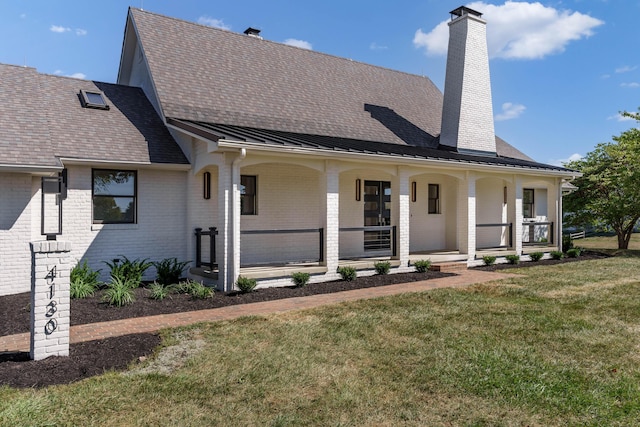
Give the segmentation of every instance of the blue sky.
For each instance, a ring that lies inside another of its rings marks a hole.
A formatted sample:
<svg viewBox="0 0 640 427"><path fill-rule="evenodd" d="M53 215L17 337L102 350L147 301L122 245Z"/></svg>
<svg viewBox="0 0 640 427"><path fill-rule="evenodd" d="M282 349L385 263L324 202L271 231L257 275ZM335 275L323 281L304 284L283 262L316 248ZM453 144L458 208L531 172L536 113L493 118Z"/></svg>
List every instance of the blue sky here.
<svg viewBox="0 0 640 427"><path fill-rule="evenodd" d="M556 164L577 155L584 155L600 142L611 141L611 137L637 125L636 121L622 120L618 111L637 111L640 106L640 58L638 20L640 16L640 0L490 1L462 2L458 0L349 0L345 1L241 0L229 1L205 0L0 0L0 63L34 66L40 72L107 82L116 81L128 5L165 15L240 32L250 26L261 29L263 38L410 73L428 76L441 90L444 85L447 34L444 22L449 20L449 11L464 4L484 13L488 33L496 133L538 161Z"/></svg>

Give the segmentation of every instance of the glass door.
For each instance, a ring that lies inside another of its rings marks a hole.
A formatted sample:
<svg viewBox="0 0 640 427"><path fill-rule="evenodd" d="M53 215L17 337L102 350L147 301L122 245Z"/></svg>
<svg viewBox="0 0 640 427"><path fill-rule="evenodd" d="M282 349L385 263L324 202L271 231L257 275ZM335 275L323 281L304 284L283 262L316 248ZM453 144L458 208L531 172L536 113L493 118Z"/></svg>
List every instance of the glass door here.
<svg viewBox="0 0 640 427"><path fill-rule="evenodd" d="M371 227L390 226L391 222L391 183L387 181L364 181L364 227ZM391 233L390 229L384 230L377 229L369 231L365 230L364 235L364 250L387 250L391 249Z"/></svg>

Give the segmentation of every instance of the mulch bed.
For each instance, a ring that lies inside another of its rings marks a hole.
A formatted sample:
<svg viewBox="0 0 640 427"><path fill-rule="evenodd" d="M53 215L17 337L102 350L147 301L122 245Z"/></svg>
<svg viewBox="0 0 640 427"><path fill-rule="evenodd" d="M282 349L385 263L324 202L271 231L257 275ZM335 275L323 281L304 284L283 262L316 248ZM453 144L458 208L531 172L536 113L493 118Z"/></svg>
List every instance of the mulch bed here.
<svg viewBox="0 0 640 427"><path fill-rule="evenodd" d="M176 294L162 301L151 300L147 289L141 288L136 290L136 301L131 305L118 308L112 307L101 301L101 294L85 299L71 301L71 324L75 325L137 317L214 308L233 305L344 291L348 290L425 280L453 275L449 273L430 272L424 273L408 273L360 277L350 282L339 281L308 285L302 288L289 287L260 289L248 294L216 292L213 297L205 300L196 300L185 294ZM39 387L70 383L108 371L125 369L131 362L151 354L160 341L158 334L133 334L123 336L70 345L70 357L54 357L39 361L30 361L28 353L0 353L0 385L9 385L13 387ZM0 311L2 318L0 325L0 336L29 332L29 315L30 293L0 297ZM511 268L553 264L602 258L607 255L586 252L579 259L543 260L536 263L527 262L519 265L500 264L491 266L476 267L477 269L493 271Z"/></svg>

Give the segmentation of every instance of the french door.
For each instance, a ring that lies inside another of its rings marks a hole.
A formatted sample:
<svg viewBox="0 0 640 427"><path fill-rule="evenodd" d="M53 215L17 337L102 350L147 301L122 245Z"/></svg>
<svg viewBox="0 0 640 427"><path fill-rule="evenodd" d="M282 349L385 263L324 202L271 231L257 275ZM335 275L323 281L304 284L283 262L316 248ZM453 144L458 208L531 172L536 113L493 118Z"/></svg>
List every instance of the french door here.
<svg viewBox="0 0 640 427"><path fill-rule="evenodd" d="M364 182L364 227L387 227L391 225L391 183L387 181L367 181ZM383 250L387 250L391 249L391 229L373 229L364 231L364 249L368 251Z"/></svg>

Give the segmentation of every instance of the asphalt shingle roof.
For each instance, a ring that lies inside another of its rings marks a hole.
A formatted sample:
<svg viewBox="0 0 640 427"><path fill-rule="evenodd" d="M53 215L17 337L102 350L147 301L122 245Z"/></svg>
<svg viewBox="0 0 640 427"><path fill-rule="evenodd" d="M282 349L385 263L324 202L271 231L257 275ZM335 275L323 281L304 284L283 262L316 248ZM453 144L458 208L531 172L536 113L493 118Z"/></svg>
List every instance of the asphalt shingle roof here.
<svg viewBox="0 0 640 427"><path fill-rule="evenodd" d="M187 160L166 127L141 89L132 87L40 74L32 68L0 65L0 164L44 166L60 166L59 157L120 162L188 164ZM103 92L109 106L109 110L85 108L81 105L79 94L82 89L95 92Z"/></svg>
<svg viewBox="0 0 640 427"><path fill-rule="evenodd" d="M142 46L165 117L205 122L372 141L437 148L440 129L443 95L427 77L405 73L210 27L131 8L130 15ZM531 159L497 137L498 155Z"/></svg>

